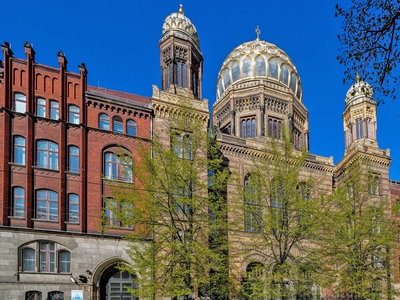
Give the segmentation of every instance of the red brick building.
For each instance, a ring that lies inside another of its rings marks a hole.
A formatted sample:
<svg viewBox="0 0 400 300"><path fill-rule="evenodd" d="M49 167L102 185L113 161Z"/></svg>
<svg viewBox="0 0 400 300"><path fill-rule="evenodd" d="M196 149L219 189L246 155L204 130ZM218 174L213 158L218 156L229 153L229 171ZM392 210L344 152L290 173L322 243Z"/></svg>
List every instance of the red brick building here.
<svg viewBox="0 0 400 300"><path fill-rule="evenodd" d="M126 182L133 182L131 158L138 158L138 145L150 143L151 135L152 112L149 98L102 88L87 86L87 71L84 64L79 65L79 73L68 72L67 60L62 51L58 53L58 69L36 63L34 50L29 43L24 44L26 59L15 58L7 42L2 47L4 58L0 72L0 234L3 246L8 241L12 246L4 247L0 257L9 263L1 268L0 281L7 284L6 289L0 288L7 299L35 299L62 296L69 298L69 290L77 289L75 283L85 286L85 293L102 297L110 287L111 281L122 290L123 275L114 270L115 264L128 259L121 246L117 252L114 244L125 243L117 237L126 230L107 210L105 218L101 213L104 205L103 196L108 196L107 185L110 179ZM112 229L106 233L99 231L102 222L111 222ZM89 286L87 278L96 276L98 284ZM90 257L83 254L92 251Z"/></svg>

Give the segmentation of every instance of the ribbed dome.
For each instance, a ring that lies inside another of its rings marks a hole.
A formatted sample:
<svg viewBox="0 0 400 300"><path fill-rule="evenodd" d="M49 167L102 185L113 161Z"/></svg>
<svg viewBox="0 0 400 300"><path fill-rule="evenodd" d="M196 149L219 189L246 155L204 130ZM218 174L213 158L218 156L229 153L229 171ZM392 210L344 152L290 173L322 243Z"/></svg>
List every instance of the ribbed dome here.
<svg viewBox="0 0 400 300"><path fill-rule="evenodd" d="M256 39L256 40L244 43L234 49L227 57L223 63L218 76L217 89L217 101L229 90L232 85L244 81L253 80L258 82L262 80L277 82L289 87L294 96L301 102L302 98L302 90L300 80L296 68L291 60L286 53L275 45L262 40Z"/></svg>
<svg viewBox="0 0 400 300"><path fill-rule="evenodd" d="M370 101L374 101L373 98L373 90L369 83L366 82L360 79L359 75L357 74L356 78L356 82L350 87L346 94L346 98L345 100L346 106L360 102L366 100Z"/></svg>
<svg viewBox="0 0 400 300"><path fill-rule="evenodd" d="M179 12L170 14L165 20L162 27L162 40L166 38L171 35L174 35L185 40L189 40L194 43L198 47L200 47L200 43L197 31L190 19L185 16L181 4Z"/></svg>

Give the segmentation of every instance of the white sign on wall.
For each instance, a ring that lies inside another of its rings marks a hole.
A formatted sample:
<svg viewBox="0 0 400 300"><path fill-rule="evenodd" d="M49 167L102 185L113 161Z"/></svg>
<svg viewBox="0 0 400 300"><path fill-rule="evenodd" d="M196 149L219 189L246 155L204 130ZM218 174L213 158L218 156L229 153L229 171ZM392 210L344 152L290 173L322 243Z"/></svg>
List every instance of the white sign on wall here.
<svg viewBox="0 0 400 300"><path fill-rule="evenodd" d="M71 290L71 300L83 300L83 290Z"/></svg>

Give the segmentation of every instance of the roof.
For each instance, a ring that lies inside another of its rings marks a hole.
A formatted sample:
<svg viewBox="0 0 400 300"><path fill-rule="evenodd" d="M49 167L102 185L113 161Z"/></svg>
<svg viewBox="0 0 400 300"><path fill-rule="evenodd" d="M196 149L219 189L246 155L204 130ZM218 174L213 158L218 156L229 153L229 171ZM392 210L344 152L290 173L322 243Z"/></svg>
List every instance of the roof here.
<svg viewBox="0 0 400 300"><path fill-rule="evenodd" d="M131 105L135 105L144 107L149 108L151 107L151 102L149 97L143 96L138 95L125 92L118 91L100 87L88 86L87 92L92 95L107 99L117 101L115 102L120 102Z"/></svg>

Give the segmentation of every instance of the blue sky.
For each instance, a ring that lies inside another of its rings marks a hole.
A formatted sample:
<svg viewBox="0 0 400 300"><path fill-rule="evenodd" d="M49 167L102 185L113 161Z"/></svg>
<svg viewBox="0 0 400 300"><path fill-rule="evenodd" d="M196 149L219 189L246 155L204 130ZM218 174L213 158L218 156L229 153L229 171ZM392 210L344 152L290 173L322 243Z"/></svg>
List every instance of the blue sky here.
<svg viewBox="0 0 400 300"><path fill-rule="evenodd" d="M77 66L82 62L87 64L89 84L151 97L152 84L160 85L160 73L158 44L164 19L172 12L177 12L181 2L186 16L192 20L198 31L204 58L203 95L212 105L215 100L215 89L218 72L226 56L241 43L255 39L255 27L260 26L262 39L275 44L286 52L297 67L303 86L303 102L309 111L310 133L310 153L333 157L336 164L344 155L344 145L342 116L345 94L350 86L342 83L343 69L336 60L338 53L338 43L337 36L340 32L340 20L334 17L334 8L336 1L309 0L305 1L292 0L280 1L250 0L245 1L225 0L212 1L176 0L119 0L113 1L41 0L33 1L4 1L0 21L0 42L7 41L11 44L14 56L24 58L23 42L30 41L36 52L36 62L57 67L57 53L60 49L67 55L69 71L78 72ZM400 181L400 102L388 99L378 107L378 142L381 149L391 148L392 164L389 177Z"/></svg>

